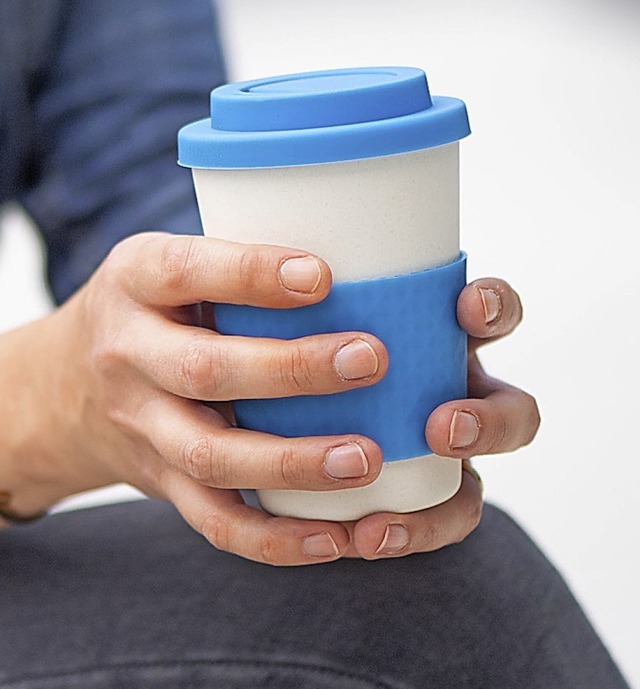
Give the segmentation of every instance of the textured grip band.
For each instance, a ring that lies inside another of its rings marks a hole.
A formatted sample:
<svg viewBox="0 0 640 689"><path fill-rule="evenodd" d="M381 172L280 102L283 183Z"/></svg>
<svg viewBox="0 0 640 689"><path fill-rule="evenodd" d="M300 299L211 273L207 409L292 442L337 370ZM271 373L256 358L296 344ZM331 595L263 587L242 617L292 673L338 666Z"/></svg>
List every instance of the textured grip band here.
<svg viewBox="0 0 640 689"><path fill-rule="evenodd" d="M432 452L425 441L424 429L427 416L443 402L466 397L466 336L456 320L456 302L466 280L466 255L462 252L456 261L441 267L401 276L334 285L329 296L319 304L295 309L282 310L220 304L215 306L216 327L223 334L290 339L315 334L357 330L372 333L384 343L389 353L389 369L384 378L374 386L331 395L236 401L234 407L238 424L243 427L289 437L357 433L371 438L382 447L385 462L420 456Z"/></svg>

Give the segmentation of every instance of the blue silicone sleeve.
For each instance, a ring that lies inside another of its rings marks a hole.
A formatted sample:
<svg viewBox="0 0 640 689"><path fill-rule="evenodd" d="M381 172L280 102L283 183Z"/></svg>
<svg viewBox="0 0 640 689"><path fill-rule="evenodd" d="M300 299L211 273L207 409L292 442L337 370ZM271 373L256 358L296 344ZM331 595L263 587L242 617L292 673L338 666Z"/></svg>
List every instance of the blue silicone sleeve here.
<svg viewBox="0 0 640 689"><path fill-rule="evenodd" d="M329 296L319 304L295 309L270 309L222 304L215 305L216 328L223 334L289 339L320 333L359 331L372 333L384 343L389 353L389 370L380 382L369 387L330 395L235 401L234 408L238 424L242 427L288 437L357 433L371 438L380 445L386 462L431 454L424 435L425 422L431 412L443 402L466 397L466 336L456 320L456 302L466 280L466 255L462 252L456 261L440 267L400 276L355 282L334 284Z"/></svg>

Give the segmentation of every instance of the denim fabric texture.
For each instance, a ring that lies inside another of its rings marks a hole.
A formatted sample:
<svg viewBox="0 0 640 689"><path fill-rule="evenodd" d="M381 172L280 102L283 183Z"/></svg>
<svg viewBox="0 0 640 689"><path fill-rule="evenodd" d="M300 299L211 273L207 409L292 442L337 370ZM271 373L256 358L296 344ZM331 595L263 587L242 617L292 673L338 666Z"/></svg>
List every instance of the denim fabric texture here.
<svg viewBox="0 0 640 689"><path fill-rule="evenodd" d="M55 515L36 523L0 531L0 689L111 689L116 687L214 689L425 689L622 689L627 686L559 574L515 523L500 510L487 505L480 527L463 542L432 553L371 562L352 559L305 567L275 568L215 550L185 524L171 505L150 500Z"/></svg>

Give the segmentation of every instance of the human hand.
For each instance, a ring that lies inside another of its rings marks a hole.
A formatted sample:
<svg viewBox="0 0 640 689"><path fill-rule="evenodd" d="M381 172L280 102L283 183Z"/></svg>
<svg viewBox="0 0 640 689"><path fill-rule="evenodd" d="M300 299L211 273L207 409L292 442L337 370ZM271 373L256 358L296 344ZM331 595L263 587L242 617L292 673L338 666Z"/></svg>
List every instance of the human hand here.
<svg viewBox="0 0 640 689"><path fill-rule="evenodd" d="M321 301L329 292L331 276L326 264L300 251L270 246L250 246L201 237L180 237L150 233L129 238L117 246L85 287L51 317L48 352L37 377L47 381L41 399L30 406L55 410L46 440L51 458L49 486L57 481L63 494L122 480L176 505L188 522L216 546L256 560L281 564L298 564L332 559L345 551L350 540L346 528L336 523L274 518L245 505L237 488L325 490L362 486L376 479L381 467L381 451L372 440L358 435L286 439L232 427L231 399L333 393L376 383L388 367L386 350L376 338L366 333L337 333L288 341L222 336L207 327L205 302L229 302L271 307L294 307ZM23 513L41 507L24 503Z"/></svg>
<svg viewBox="0 0 640 689"><path fill-rule="evenodd" d="M475 529L480 520L482 509L482 484L468 461L472 456L513 451L531 442L539 427L540 417L535 399L523 391L487 375L478 359L478 349L512 332L522 320L522 307L519 297L505 281L485 277L466 286L459 297L457 311L459 323L468 334L468 399L448 402L438 407L430 416L426 425L426 438L433 451L440 456L463 459L462 484L457 494L447 502L429 509L409 514L378 513L349 524L351 542L346 554L371 559L398 557L417 552L431 551L462 540Z"/></svg>
<svg viewBox="0 0 640 689"><path fill-rule="evenodd" d="M401 556L414 552L433 550L465 538L478 524L482 507L481 487L472 472L465 471L461 488L454 498L437 507L411 514L401 515L378 513L350 523L312 522L271 516L245 505L237 492L213 490L176 476L188 500L173 499L189 522L216 546L250 558L275 564L305 564L346 556L372 558ZM505 282L494 279L483 279L468 285L461 293L458 304L458 320L469 336L469 399L442 405L429 418L426 431L428 442L437 454L466 459L476 454L507 452L530 442L537 430L539 419L536 403L530 395L486 375L478 361L477 348L510 333L521 320L522 310L518 296ZM367 453L375 452L375 467L364 483L371 481L379 471L377 446L370 444ZM353 435L350 440L362 447L365 439ZM310 490L327 488L309 482L304 488ZM251 483L239 483L247 487L274 487ZM254 433L262 442L273 437ZM297 388L294 394L311 391ZM334 483L332 488L348 487ZM232 507L236 516L230 519Z"/></svg>
<svg viewBox="0 0 640 689"><path fill-rule="evenodd" d="M412 516L372 515L353 525L272 517L243 503L238 487L328 490L366 485L376 478L381 468L381 450L370 440L361 436L285 439L233 428L229 400L245 397L268 397L335 392L375 383L384 375L387 364L386 350L374 337L361 333L325 335L289 342L224 337L206 329L202 302L221 301L288 307L318 302L329 292L330 274L324 263L310 259L317 268L305 293L301 263L289 264L285 280L278 271L286 259L306 256L303 252L273 247L251 247L208 239L146 234L121 242L83 290L50 317L45 337L51 357L30 355L40 366L42 400L28 402L35 409L49 408L53 413L36 435L46 440L46 456L37 479L48 491L47 504L76 491L124 480L151 495L172 500L190 524L216 546L256 560L278 564L304 564L338 558L345 554L374 558L382 540L389 545L399 523L409 527L412 541L393 555L438 547L468 533L479 513L480 496L466 475L460 493L445 505ZM476 338L498 337L514 326L520 316L509 313L517 299L504 285L502 312L489 326L484 326L482 303L471 285L460 295L460 322ZM428 425L440 418L435 431L427 430L430 443L439 454L464 455L444 448L447 417L455 412L450 403L435 411ZM478 396L482 382L491 386L480 372L473 340L470 349L470 379L475 371ZM355 358L348 360L343 346L357 342ZM31 500L22 502L24 514L42 507ZM494 443L493 452L507 449L504 442ZM504 412L493 407L495 424ZM480 437L467 451L482 448ZM217 400L207 405L195 400ZM489 425L481 435L488 439Z"/></svg>

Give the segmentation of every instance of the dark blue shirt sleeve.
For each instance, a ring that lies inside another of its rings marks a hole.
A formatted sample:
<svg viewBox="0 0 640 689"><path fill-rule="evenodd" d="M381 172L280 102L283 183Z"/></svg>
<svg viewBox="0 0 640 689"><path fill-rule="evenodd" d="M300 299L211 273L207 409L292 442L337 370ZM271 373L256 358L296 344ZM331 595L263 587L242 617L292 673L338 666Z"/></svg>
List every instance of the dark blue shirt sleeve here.
<svg viewBox="0 0 640 689"><path fill-rule="evenodd" d="M193 234L202 232L189 171L176 165L176 133L181 124L207 116L209 91L224 80L224 67L211 0L78 0L66 3L53 51L32 98L36 135L35 168L31 184L19 199L41 229L48 249L48 277L55 300L61 303L86 281L115 243L126 236L149 229Z"/></svg>

